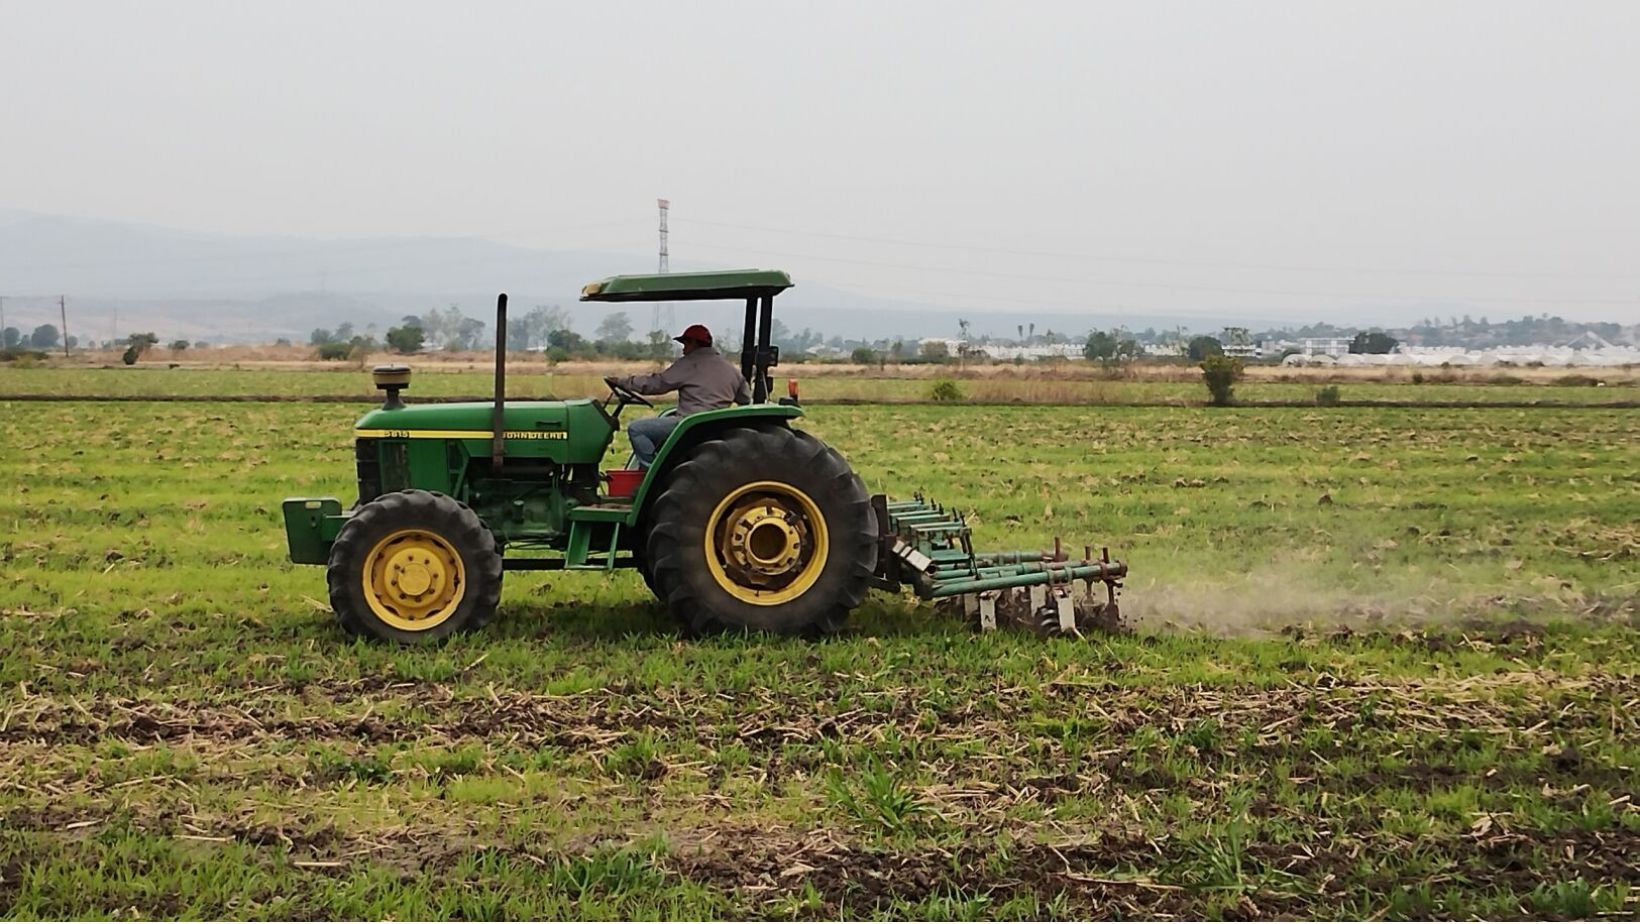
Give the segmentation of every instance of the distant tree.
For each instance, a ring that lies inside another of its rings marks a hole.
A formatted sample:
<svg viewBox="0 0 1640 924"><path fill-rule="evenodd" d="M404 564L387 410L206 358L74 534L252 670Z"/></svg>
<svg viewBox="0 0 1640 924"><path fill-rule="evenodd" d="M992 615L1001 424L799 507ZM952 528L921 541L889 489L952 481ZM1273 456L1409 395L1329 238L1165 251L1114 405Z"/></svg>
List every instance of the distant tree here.
<svg viewBox="0 0 1640 924"><path fill-rule="evenodd" d="M1210 394L1210 403L1215 406L1228 406L1233 401L1233 386L1242 376L1244 369L1241 359L1212 353L1201 361L1205 384Z"/></svg>
<svg viewBox="0 0 1640 924"><path fill-rule="evenodd" d="M1356 333L1349 347L1349 352L1353 354L1389 354L1400 344L1397 339L1379 331L1363 332Z"/></svg>
<svg viewBox="0 0 1640 924"><path fill-rule="evenodd" d="M276 339L275 344L276 347L289 347L293 345L289 338L280 337Z"/></svg>
<svg viewBox="0 0 1640 924"><path fill-rule="evenodd" d="M949 348L947 342L940 340L930 340L922 343L919 352L923 359L936 362L942 362L949 357Z"/></svg>
<svg viewBox="0 0 1640 924"><path fill-rule="evenodd" d="M1199 362L1211 356L1218 356L1223 355L1223 348L1221 342L1212 336L1201 335L1192 338L1188 343L1187 352L1189 359Z"/></svg>
<svg viewBox="0 0 1640 924"><path fill-rule="evenodd" d="M550 331L568 326L568 319L564 311L557 306L546 306L539 305L524 314L508 318L508 348L533 349L544 345Z"/></svg>
<svg viewBox="0 0 1640 924"><path fill-rule="evenodd" d="M208 349L210 345L208 341L201 340L193 342L193 348L197 350Z"/></svg>
<svg viewBox="0 0 1640 924"><path fill-rule="evenodd" d="M173 341L169 345L169 349L178 352L187 350L191 343L185 339L178 339Z"/></svg>
<svg viewBox="0 0 1640 924"><path fill-rule="evenodd" d="M310 334L310 345L318 346L327 343L335 341L337 339L331 330L322 329L314 329Z"/></svg>
<svg viewBox="0 0 1640 924"><path fill-rule="evenodd" d="M65 338L65 344L67 348L72 349L77 348L79 341L77 337L73 335L70 335Z"/></svg>
<svg viewBox="0 0 1640 924"><path fill-rule="evenodd" d="M671 353L669 339L665 330L650 330L647 335L647 351L650 358L658 360L666 359Z"/></svg>
<svg viewBox="0 0 1640 924"><path fill-rule="evenodd" d="M126 348L122 354L122 362L126 365L133 365L151 348L158 344L157 335L152 332L128 334Z"/></svg>
<svg viewBox="0 0 1640 924"><path fill-rule="evenodd" d="M772 324L770 332L770 342L784 350L792 350L792 333L780 318L774 318Z"/></svg>
<svg viewBox="0 0 1640 924"><path fill-rule="evenodd" d="M477 319L460 316L455 321L453 337L447 342L447 348L461 350L472 350L482 348L484 341L484 334L486 323Z"/></svg>
<svg viewBox="0 0 1640 924"><path fill-rule="evenodd" d="M354 336L354 326L352 322L343 322L334 330L334 336L330 339L341 342L350 342Z"/></svg>
<svg viewBox="0 0 1640 924"><path fill-rule="evenodd" d="M322 360L331 361L347 359L351 352L351 346L347 343L335 341L318 345L318 358Z"/></svg>
<svg viewBox="0 0 1640 924"><path fill-rule="evenodd" d="M893 362L898 363L902 360L905 354L905 344L901 339L895 339L889 349L889 354Z"/></svg>
<svg viewBox="0 0 1640 924"><path fill-rule="evenodd" d="M549 350L549 357L555 361L586 352L590 346L584 337L567 328L551 331L547 339Z"/></svg>
<svg viewBox="0 0 1640 924"><path fill-rule="evenodd" d="M7 348L19 346L22 342L22 336L21 332L18 328L9 326L0 331L0 346Z"/></svg>
<svg viewBox="0 0 1640 924"><path fill-rule="evenodd" d="M597 326L595 336L598 342L609 344L623 343L629 340L633 329L631 320L625 312L615 312L604 317Z"/></svg>
<svg viewBox="0 0 1640 924"><path fill-rule="evenodd" d="M863 365L872 365L878 363L878 354L874 350L867 346L861 346L855 348L852 352L851 357L851 361L856 364Z"/></svg>
<svg viewBox="0 0 1640 924"><path fill-rule="evenodd" d="M413 354L421 351L425 341L425 333L419 325L407 323L401 326L390 328L386 334L386 342L391 349L400 354ZM407 317L406 321L412 320Z"/></svg>
<svg viewBox="0 0 1640 924"><path fill-rule="evenodd" d="M793 338L793 348L800 352L810 351L824 342L824 336L819 332L806 327Z"/></svg>
<svg viewBox="0 0 1640 924"><path fill-rule="evenodd" d="M56 327L50 324L43 324L34 329L29 339L30 346L40 349L49 349L58 346L59 333Z"/></svg>
<svg viewBox="0 0 1640 924"><path fill-rule="evenodd" d="M1084 358L1091 360L1107 361L1115 358L1119 344L1115 335L1104 331L1094 330L1089 333L1083 349Z"/></svg>
<svg viewBox="0 0 1640 924"><path fill-rule="evenodd" d="M427 346L434 348L461 348L456 343L459 338L459 327L464 318L458 305L451 304L446 310L433 309L423 313L419 318L419 326L424 330Z"/></svg>

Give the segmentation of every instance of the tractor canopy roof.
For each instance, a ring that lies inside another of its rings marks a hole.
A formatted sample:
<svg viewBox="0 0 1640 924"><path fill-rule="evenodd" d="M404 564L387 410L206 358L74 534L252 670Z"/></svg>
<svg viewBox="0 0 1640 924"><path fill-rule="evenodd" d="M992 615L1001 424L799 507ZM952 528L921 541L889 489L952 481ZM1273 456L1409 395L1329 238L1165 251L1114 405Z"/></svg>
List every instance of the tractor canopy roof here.
<svg viewBox="0 0 1640 924"><path fill-rule="evenodd" d="M671 301L737 299L773 296L793 285L789 275L779 270L744 269L720 271L612 276L586 285L582 290L581 301L625 302L640 301Z"/></svg>

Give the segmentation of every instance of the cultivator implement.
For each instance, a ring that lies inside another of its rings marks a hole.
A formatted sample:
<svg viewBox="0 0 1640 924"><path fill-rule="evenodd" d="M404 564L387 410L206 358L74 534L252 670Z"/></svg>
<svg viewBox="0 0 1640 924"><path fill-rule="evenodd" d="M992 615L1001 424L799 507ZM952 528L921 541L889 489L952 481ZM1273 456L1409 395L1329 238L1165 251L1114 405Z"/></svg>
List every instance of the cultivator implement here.
<svg viewBox="0 0 1640 924"><path fill-rule="evenodd" d="M910 501L893 501L881 495L873 496L882 542L877 575L879 586L892 591L907 585L922 599L939 601L955 610L977 629L988 632L1002 626L1020 627L1042 635L1079 635L1087 630L1122 631L1126 629L1116 600L1128 567L1103 550L1095 559L1092 546L1084 546L1082 559L1071 559L1057 536L1051 549L976 553L965 517L917 494ZM1104 584L1102 600L1094 584Z"/></svg>

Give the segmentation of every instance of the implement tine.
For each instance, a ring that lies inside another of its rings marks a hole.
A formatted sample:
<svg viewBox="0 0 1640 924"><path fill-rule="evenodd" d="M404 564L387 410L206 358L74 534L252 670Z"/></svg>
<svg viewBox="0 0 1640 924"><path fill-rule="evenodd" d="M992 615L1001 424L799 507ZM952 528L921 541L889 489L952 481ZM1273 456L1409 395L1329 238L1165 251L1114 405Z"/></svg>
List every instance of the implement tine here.
<svg viewBox="0 0 1640 924"><path fill-rule="evenodd" d="M978 595L978 603L979 625L980 629L987 632L997 630L997 601L1001 591L988 591Z"/></svg>

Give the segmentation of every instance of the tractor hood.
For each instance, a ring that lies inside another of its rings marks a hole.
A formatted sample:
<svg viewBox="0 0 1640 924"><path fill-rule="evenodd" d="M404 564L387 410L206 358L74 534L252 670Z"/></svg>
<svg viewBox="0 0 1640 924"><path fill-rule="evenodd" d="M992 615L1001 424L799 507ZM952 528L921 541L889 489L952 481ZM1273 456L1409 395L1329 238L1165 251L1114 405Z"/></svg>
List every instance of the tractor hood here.
<svg viewBox="0 0 1640 924"><path fill-rule="evenodd" d="M596 462L613 434L614 427L598 405L588 398L568 401L507 402L504 409L505 435L510 444L540 447L537 451L524 450L524 456L545 455L558 456L575 446L570 455ZM474 455L487 455L492 434L493 405L487 402L412 405L394 410L376 409L362 416L355 425L356 439L467 440Z"/></svg>
<svg viewBox="0 0 1640 924"><path fill-rule="evenodd" d="M377 409L366 414L356 423L356 429L363 431L384 430L419 431L439 430L468 432L483 431L477 438L489 438L492 434L493 403L485 402L414 405L394 410ZM504 420L507 431L561 430L583 425L594 426L594 422L607 427L602 413L591 399L566 401L508 402L504 409Z"/></svg>

